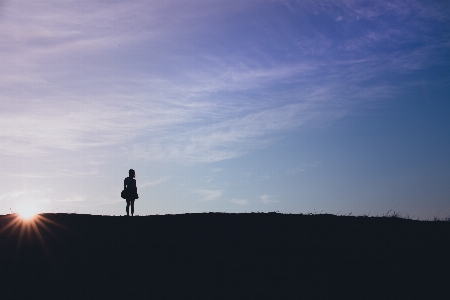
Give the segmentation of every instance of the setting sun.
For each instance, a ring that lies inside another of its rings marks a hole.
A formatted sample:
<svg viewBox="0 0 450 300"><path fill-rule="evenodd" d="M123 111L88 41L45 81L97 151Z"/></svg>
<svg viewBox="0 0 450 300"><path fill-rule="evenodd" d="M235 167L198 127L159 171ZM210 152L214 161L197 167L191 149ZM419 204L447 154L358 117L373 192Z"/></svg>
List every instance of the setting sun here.
<svg viewBox="0 0 450 300"><path fill-rule="evenodd" d="M17 214L19 215L21 219L25 220L29 220L32 219L38 214L37 207L32 204L26 204L28 205L24 205L18 208Z"/></svg>
<svg viewBox="0 0 450 300"><path fill-rule="evenodd" d="M7 215L6 217L10 221L2 228L0 228L0 234L6 232L10 237L14 235L17 239L17 248L19 249L25 237L28 242L31 242L36 239L41 245L43 250L47 252L47 247L45 244L44 237L42 234L42 230L54 235L49 226L52 225L64 228L64 226L62 226L41 214L39 214L36 207L32 205L29 206L24 206L14 214Z"/></svg>

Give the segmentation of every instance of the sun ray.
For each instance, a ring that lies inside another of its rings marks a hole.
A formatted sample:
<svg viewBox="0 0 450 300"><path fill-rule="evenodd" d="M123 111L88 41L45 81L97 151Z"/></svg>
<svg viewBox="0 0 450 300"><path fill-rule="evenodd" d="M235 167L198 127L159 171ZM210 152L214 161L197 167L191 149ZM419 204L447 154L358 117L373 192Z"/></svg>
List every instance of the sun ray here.
<svg viewBox="0 0 450 300"><path fill-rule="evenodd" d="M39 226L46 230L48 232L54 235L56 235L50 229L41 219L46 220L46 218L42 216L38 215L37 216L35 220L34 220L37 224ZM51 221L51 222L53 225L57 225L61 227L63 227L55 222ZM48 221L50 221L49 219Z"/></svg>
<svg viewBox="0 0 450 300"><path fill-rule="evenodd" d="M7 224L4 228L0 230L0 234L7 230L9 228L13 226L14 226L20 222L21 221L17 218L15 218Z"/></svg>
<svg viewBox="0 0 450 300"><path fill-rule="evenodd" d="M24 240L25 233L27 233L28 239L30 242L29 228L29 222L22 221L22 222L23 223L19 224L20 228L19 238L17 242L17 250L19 249L22 243L23 238Z"/></svg>
<svg viewBox="0 0 450 300"><path fill-rule="evenodd" d="M21 228L22 223L20 218L17 217L14 221L13 224L14 225L12 229L11 230L10 234L7 236L13 235L15 231L19 229L20 226Z"/></svg>
<svg viewBox="0 0 450 300"><path fill-rule="evenodd" d="M40 243L43 248L43 249L47 254L48 250L47 247L36 223L34 219L32 219L31 221L30 219L30 224L34 231Z"/></svg>
<svg viewBox="0 0 450 300"><path fill-rule="evenodd" d="M65 230L67 230L67 228L48 218L42 215L37 214L30 218L25 218L19 214L13 214L6 217L10 221L0 230L0 234L7 233L7 238L17 238L17 246L16 250L19 251L23 244L23 240L26 238L30 244L32 243L34 238L38 241L43 251L47 254L49 254L49 250L45 242L42 230L49 232L52 236L59 237L51 230L50 226L56 226Z"/></svg>
<svg viewBox="0 0 450 300"><path fill-rule="evenodd" d="M36 217L42 222L46 222L55 226L65 229L67 229L67 228L58 223L54 221L49 219L42 215L37 215Z"/></svg>

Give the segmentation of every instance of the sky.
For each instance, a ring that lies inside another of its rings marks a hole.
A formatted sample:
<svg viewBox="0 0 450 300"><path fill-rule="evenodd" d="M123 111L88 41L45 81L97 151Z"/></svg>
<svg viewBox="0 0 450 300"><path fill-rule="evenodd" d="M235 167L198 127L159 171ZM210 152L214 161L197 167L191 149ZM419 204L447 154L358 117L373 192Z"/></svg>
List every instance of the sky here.
<svg viewBox="0 0 450 300"><path fill-rule="evenodd" d="M393 211L415 219L445 218L450 216L450 7L449 1L382 0L376 1L340 0L250 0L122 1L80 0L0 1L0 215L30 209L42 213L68 213L110 215L125 215L125 201L119 196L129 169L135 169L139 198L135 204L136 215L174 214L212 212L244 213L249 212L312 213L381 216Z"/></svg>

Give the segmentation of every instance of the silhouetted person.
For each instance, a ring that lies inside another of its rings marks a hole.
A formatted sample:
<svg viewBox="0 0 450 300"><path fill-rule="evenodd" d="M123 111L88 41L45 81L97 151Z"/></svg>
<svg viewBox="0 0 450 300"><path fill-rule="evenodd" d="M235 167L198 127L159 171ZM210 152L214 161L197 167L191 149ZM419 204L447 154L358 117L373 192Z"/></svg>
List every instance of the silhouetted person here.
<svg viewBox="0 0 450 300"><path fill-rule="evenodd" d="M129 208L131 204L131 214L133 217L134 213L134 203L135 199L138 199L138 197L135 177L135 171L131 168L129 171L129 177L125 178L124 181L124 190L126 190L126 196L127 194L126 200L127 205L126 207L126 211L128 217L129 215Z"/></svg>

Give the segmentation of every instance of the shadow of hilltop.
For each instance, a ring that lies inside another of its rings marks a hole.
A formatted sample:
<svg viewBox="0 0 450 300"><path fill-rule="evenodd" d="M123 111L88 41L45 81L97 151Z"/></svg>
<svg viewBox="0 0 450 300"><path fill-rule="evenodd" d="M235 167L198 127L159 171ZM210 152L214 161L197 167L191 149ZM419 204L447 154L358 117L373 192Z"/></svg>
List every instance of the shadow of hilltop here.
<svg viewBox="0 0 450 300"><path fill-rule="evenodd" d="M296 215L269 213L228 214L224 213L193 214L134 217L101 216L69 214L42 214L48 221L39 229L40 239L33 228L24 229L21 239L19 229L0 232L0 270L1 294L3 299L47 298L70 299L94 298L155 299L400 299L412 298L433 299L450 296L450 222L431 222L379 217L359 217L324 215ZM0 216L0 231L12 220L11 215Z"/></svg>

